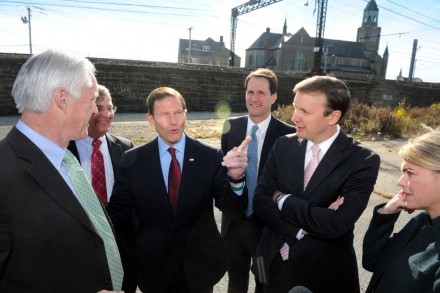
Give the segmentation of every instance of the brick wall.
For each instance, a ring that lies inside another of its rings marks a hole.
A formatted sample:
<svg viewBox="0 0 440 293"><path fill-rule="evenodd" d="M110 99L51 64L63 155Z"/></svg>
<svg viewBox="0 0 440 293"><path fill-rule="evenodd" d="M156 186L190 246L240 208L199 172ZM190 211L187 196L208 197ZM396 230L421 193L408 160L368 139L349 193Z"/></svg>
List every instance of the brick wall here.
<svg viewBox="0 0 440 293"><path fill-rule="evenodd" d="M111 91L114 102L118 107L118 112L146 112L145 100L148 94L155 88L161 86L169 86L175 88L185 97L189 111L214 111L219 102L228 102L234 112L245 111L243 82L250 69L187 64L124 60L90 58L97 68L97 76L98 82L108 87ZM440 102L440 84L428 83L410 84L387 80L365 80L345 79L353 97L359 101L377 105L397 105L403 98L408 103L415 106L424 106ZM10 54L0 53L0 115L17 114L14 102L11 96L11 91L14 80L22 64L30 57L26 54ZM279 83L278 97L277 104L290 104L293 98L292 89L294 85L306 77L285 72L277 72Z"/></svg>

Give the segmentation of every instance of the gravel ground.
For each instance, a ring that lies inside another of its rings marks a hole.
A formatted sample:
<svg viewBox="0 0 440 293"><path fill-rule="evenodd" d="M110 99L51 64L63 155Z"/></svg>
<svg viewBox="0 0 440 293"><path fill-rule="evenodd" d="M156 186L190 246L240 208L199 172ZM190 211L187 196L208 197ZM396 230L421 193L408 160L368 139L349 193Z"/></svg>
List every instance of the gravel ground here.
<svg viewBox="0 0 440 293"><path fill-rule="evenodd" d="M361 292L364 292L372 275L361 267L361 258L362 240L371 218L373 208L378 204L387 200L376 194L395 194L398 190L396 181L400 175L400 158L398 155L398 149L406 141L402 140L386 140L382 141L365 141L361 144L371 149L380 155L382 161L378 179L375 187L375 191L370 198L368 206L361 217L356 223L354 243L358 259L360 279ZM123 114L117 113L111 129L112 134L123 136L132 140L136 144L140 144L146 141L153 139L156 135L153 128L146 121L145 114ZM221 127L223 123L223 119L217 118L215 114L206 112L196 113L188 113L188 119L186 127L186 132L191 136L202 140L218 147L220 143L219 138L221 134ZM19 116L0 116L0 139L2 139L16 122ZM224 278L215 286L214 293L222 293L227 292L227 273ZM404 226L411 216L402 214L401 218L396 226L397 231ZM215 215L219 226L221 214L217 210ZM254 288L253 279L250 283L249 292L253 292Z"/></svg>

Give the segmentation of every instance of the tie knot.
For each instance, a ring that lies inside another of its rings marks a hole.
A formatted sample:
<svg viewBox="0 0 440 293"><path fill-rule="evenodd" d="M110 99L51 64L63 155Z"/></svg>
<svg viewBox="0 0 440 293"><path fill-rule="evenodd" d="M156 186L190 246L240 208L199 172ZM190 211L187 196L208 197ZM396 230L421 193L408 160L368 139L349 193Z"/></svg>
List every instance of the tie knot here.
<svg viewBox="0 0 440 293"><path fill-rule="evenodd" d="M319 155L320 147L319 149L319 144L314 144L312 147L312 152L314 157L318 157Z"/></svg>
<svg viewBox="0 0 440 293"><path fill-rule="evenodd" d="M82 168L75 156L68 150L67 149L64 157L63 160L64 164L65 163L68 170L72 170L81 169L82 171Z"/></svg>
<svg viewBox="0 0 440 293"><path fill-rule="evenodd" d="M251 130L251 134L253 137L258 129L258 124L257 126L256 124L252 126Z"/></svg>
<svg viewBox="0 0 440 293"><path fill-rule="evenodd" d="M102 143L103 142L99 139L94 139L92 143L92 146L95 148L99 148Z"/></svg>
<svg viewBox="0 0 440 293"><path fill-rule="evenodd" d="M174 158L175 156L175 149L172 147L171 146L168 150L172 157Z"/></svg>

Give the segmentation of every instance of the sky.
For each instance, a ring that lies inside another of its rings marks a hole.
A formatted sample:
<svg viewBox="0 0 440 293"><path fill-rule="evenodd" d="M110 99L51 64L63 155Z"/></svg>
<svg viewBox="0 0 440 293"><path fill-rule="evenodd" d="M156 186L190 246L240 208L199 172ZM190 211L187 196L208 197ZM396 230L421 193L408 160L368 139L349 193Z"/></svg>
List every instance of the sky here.
<svg viewBox="0 0 440 293"><path fill-rule="evenodd" d="M149 61L177 62L179 39L189 39L190 30L192 40L205 40L209 38L219 41L222 35L227 48L230 48L231 9L247 2L236 0L124 0L112 1L92 0L6 1L0 0L0 53L29 53L29 23L23 23L22 17L28 18L28 6L31 10L31 28L32 52L36 54L50 48L59 49L87 57L126 59ZM440 47L440 0L376 0L379 10L378 24L382 28L379 52L382 56L388 44L389 60L386 79L395 80L401 70L404 77L408 77L414 40L418 39L415 61L415 76L426 82L440 83L440 56L437 52ZM235 46L235 53L242 58L241 66L244 66L245 50L268 28L274 33L282 33L284 21L287 20L287 32L294 34L303 26L312 38L316 35L316 25L315 0L283 0L260 9L238 16ZM356 41L357 28L362 24L363 11L370 0L328 0L327 14L324 33L324 38L350 41Z"/></svg>

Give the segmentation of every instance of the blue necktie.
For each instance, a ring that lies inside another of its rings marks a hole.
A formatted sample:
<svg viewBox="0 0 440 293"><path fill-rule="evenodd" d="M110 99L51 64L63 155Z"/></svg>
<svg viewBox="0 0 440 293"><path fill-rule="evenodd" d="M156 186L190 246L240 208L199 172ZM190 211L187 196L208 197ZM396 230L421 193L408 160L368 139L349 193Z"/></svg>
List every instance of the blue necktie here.
<svg viewBox="0 0 440 293"><path fill-rule="evenodd" d="M248 161L248 166L246 172L246 183L248 191L248 203L245 214L248 217L253 214L253 204L254 192L257 184L258 164L258 143L256 135L256 131L258 130L258 125L253 125L251 131L251 136L252 140L249 142L247 151Z"/></svg>

